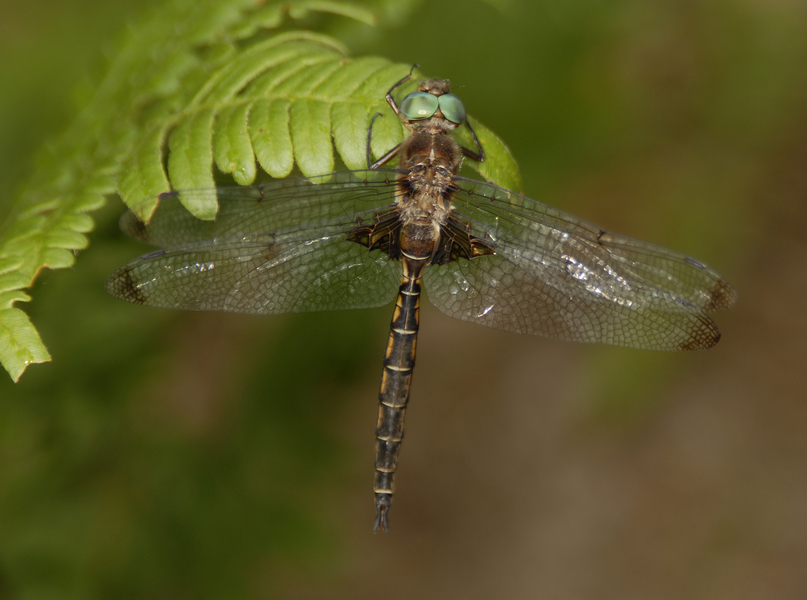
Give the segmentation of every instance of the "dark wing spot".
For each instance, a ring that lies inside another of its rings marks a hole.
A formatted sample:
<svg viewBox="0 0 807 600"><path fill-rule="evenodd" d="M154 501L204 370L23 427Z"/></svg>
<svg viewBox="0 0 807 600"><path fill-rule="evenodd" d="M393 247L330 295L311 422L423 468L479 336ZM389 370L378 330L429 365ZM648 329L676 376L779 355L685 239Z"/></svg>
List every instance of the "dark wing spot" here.
<svg viewBox="0 0 807 600"><path fill-rule="evenodd" d="M710 305L705 309L710 310L722 310L730 308L736 304L737 296L736 292L724 279L719 279L710 291L711 299Z"/></svg>
<svg viewBox="0 0 807 600"><path fill-rule="evenodd" d="M122 221L121 227L128 236L135 238L133 239L145 240L147 236L147 229L145 223L135 217L133 218L126 218L125 226Z"/></svg>
<svg viewBox="0 0 807 600"><path fill-rule="evenodd" d="M111 295L129 302L142 305L146 303L147 299L138 287L137 283L132 274L132 268L129 266L123 266L114 272L107 280L105 284L106 291Z"/></svg>
<svg viewBox="0 0 807 600"><path fill-rule="evenodd" d="M721 335L719 330L715 323L705 314L700 317L700 326L693 330L689 338L679 346L679 350L684 351L703 350L713 347L720 339Z"/></svg>

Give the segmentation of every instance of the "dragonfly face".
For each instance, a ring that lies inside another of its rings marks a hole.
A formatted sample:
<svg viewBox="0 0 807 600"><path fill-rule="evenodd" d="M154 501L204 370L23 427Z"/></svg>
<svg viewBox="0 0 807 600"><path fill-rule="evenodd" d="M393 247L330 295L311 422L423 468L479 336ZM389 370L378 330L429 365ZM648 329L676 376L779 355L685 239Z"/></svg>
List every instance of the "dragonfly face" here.
<svg viewBox="0 0 807 600"><path fill-rule="evenodd" d="M382 369L375 461L376 527L386 529L414 362L421 287L425 285L432 303L448 316L506 331L539 335L553 339L669 351L705 349L717 343L721 334L706 312L732 307L737 295L718 273L698 261L673 251L613 234L528 198L490 184L457 176L463 157L484 161L484 152L465 117L465 109L444 80L427 80L398 106L391 93L411 77L411 73L388 91L387 100L411 134L372 165L368 155L368 171L336 173L304 180L279 180L264 185L175 192L164 195L152 222L144 227L130 211L120 221L126 234L167 249L151 252L117 269L105 282L108 293L133 303L166 308L268 314L376 307L397 298ZM217 198L221 208L214 222L197 221L179 202L179 197ZM471 131L477 149L462 148L449 133L462 124ZM379 168L397 155L398 169Z"/></svg>

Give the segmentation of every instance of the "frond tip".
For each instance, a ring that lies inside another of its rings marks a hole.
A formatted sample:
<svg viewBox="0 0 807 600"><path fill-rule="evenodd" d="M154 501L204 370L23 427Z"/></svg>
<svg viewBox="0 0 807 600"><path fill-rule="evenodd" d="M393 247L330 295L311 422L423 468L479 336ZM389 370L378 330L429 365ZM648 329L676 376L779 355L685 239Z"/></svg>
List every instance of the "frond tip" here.
<svg viewBox="0 0 807 600"><path fill-rule="evenodd" d="M34 363L49 362L51 358L34 327L26 314L21 310L13 306L14 302L31 300L29 296L19 291L11 291L0 294L0 362L10 375L14 382L18 381L27 366Z"/></svg>

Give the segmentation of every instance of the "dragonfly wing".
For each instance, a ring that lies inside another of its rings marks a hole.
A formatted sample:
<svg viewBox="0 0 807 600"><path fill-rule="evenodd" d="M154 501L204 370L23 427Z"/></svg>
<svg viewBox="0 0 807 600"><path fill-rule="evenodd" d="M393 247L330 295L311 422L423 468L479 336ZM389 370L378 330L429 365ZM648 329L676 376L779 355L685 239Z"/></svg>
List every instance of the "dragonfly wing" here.
<svg viewBox="0 0 807 600"><path fill-rule="evenodd" d="M689 256L661 247L608 232L602 232L597 243L606 249L610 261L619 266L617 271L623 273L625 277L641 283L648 289L666 290L683 299L708 312L731 308L737 301L736 293L722 276L713 269Z"/></svg>
<svg viewBox="0 0 807 600"><path fill-rule="evenodd" d="M277 236L266 234L249 237L218 239L152 252L130 262L116 270L107 280L106 289L112 295L134 303L171 309L219 311L252 314L272 314L375 307L391 302L396 293L400 277L400 267L385 255L346 240L344 235L307 238L298 233Z"/></svg>
<svg viewBox="0 0 807 600"><path fill-rule="evenodd" d="M540 335L548 338L660 350L685 350L707 348L719 341L719 330L704 311L730 307L737 300L734 291L716 271L686 256L654 245L615 235L553 208L489 184L457 178L458 187L452 199L455 219L468 225L470 234L487 241L496 253L428 268L424 276L429 296L440 310L451 316L502 330Z"/></svg>
<svg viewBox="0 0 807 600"><path fill-rule="evenodd" d="M736 293L719 273L696 260L671 250L610 233L577 218L527 198L489 184L456 178L460 188L453 198L458 219L471 223L471 234L495 241L497 254L506 256L528 270L541 276L548 276L563 289L569 275L583 285L574 285L584 296L599 296L620 305L628 305L637 310L648 308L660 312L693 312L695 308L707 311L729 308L736 302Z"/></svg>
<svg viewBox="0 0 807 600"><path fill-rule="evenodd" d="M336 173L326 176L303 179L296 178L273 181L262 185L225 187L172 192L160 195L158 208L147 226L132 211L127 211L121 218L121 229L130 237L162 247L176 246L220 238L240 237L296 229L301 230L326 224L351 223L392 204L397 193L395 182L399 172L387 170L383 171ZM220 208L214 221L205 221L195 218L182 203L206 203L217 201ZM150 206L154 203L154 199L145 199L142 204Z"/></svg>
<svg viewBox="0 0 807 600"><path fill-rule="evenodd" d="M696 308L667 312L644 306L632 306L621 304L587 290L584 283L567 273L550 271L553 267L527 269L503 256L494 255L429 267L424 275L428 298L443 312L452 317L505 331L538 335L553 339L656 350L691 350L712 347L719 339L720 335L716 325L704 312Z"/></svg>

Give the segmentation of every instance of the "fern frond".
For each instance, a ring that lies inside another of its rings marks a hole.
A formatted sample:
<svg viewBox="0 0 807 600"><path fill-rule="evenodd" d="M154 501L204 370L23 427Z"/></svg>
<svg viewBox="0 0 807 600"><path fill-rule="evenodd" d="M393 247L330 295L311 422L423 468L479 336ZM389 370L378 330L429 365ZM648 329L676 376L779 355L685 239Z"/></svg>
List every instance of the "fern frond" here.
<svg viewBox="0 0 807 600"><path fill-rule="evenodd" d="M406 64L394 64L378 56L349 60L345 51L331 39L304 31L276 36L231 57L229 62L210 75L187 105L163 121L152 123L124 164L120 195L146 221L157 204L157 195L170 189L195 189L215 187L213 165L242 185L251 185L257 174L256 163L273 178L287 177L296 165L306 177L333 172L335 163L334 149L349 170L366 168L366 139L371 117L379 111L387 117L375 122L371 143L377 157L399 143L406 132L384 99L385 92L411 68ZM490 180L513 189L519 188L518 171L505 146L486 127L476 124L490 160L474 167ZM207 204L186 204L189 211L201 219L214 219L218 207L210 199ZM474 144L465 129L459 139L469 147ZM414 88L415 79L401 94ZM153 198L153 202L141 202L145 198Z"/></svg>
<svg viewBox="0 0 807 600"><path fill-rule="evenodd" d="M305 176L333 171L336 151L347 169L364 168L367 129L372 115L380 111L387 116L374 122L372 150L378 157L401 141L405 131L384 100L385 91L411 68L376 56L350 60L344 47L331 37L305 31L273 32L287 21L319 12L339 15L370 24L374 16L352 2L329 0L268 1L258 7L254 0L174 0L127 35L94 98L65 135L42 155L36 176L30 182L17 209L0 234L0 361L16 381L27 365L50 359L30 320L13 303L29 299L20 290L30 286L41 269L71 267L76 251L87 247L86 233L94 227L89 213L103 205L105 196L116 192L147 219L156 204L140 202L170 189L214 187L214 166L242 185L253 182L259 167L272 177L286 177L296 165ZM473 122L489 157L478 170L488 179L511 189L519 189L517 169L507 149L489 130ZM195 216L212 220L218 207L203 204L187 206Z"/></svg>

